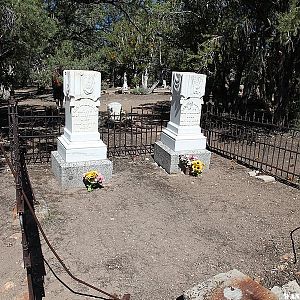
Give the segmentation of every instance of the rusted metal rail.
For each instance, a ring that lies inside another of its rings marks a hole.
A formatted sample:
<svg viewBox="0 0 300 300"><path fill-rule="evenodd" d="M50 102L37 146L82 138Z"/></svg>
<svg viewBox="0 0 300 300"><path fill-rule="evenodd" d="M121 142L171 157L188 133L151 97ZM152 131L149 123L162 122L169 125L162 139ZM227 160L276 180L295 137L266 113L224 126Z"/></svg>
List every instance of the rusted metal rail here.
<svg viewBox="0 0 300 300"><path fill-rule="evenodd" d="M16 103L12 100L10 103L10 113L9 117L11 126L10 131L13 135L12 154L13 162L11 162L5 151L3 144L0 143L0 148L7 163L15 179L16 187L16 197L17 213L19 217L22 234L22 241L24 265L27 271L27 276L29 296L29 300L40 300L45 296L44 289L44 277L46 273L45 271L44 262L39 235L39 231L53 254L70 277L74 280L111 298L110 300L130 300L130 294L125 294L121 299L94 286L74 276L69 270L50 243L34 211L34 202L35 198L27 171L25 159L25 152L20 150L18 128L18 121L16 113Z"/></svg>
<svg viewBox="0 0 300 300"><path fill-rule="evenodd" d="M19 219L22 237L22 243L24 267L26 267L29 297L30 300L40 300L45 296L44 287L44 276L46 275L38 228L36 223L30 210L31 207L34 212L34 202L35 200L28 174L25 161L25 154L19 145L18 126L18 122L16 114L16 103L11 100L10 107L10 112L9 116L10 120L10 131L13 136L13 142L11 146L13 161L11 164L2 144L1 147L2 152L15 178L16 190L16 202L17 214Z"/></svg>

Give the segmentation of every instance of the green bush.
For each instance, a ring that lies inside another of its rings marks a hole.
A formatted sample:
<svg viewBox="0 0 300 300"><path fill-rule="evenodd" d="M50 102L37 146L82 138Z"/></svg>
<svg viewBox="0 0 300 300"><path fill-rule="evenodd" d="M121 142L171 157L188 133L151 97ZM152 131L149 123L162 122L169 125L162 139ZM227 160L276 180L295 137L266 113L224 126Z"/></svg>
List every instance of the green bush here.
<svg viewBox="0 0 300 300"><path fill-rule="evenodd" d="M133 94L138 95L144 95L148 94L148 89L146 89L142 87L139 87L134 89L130 92Z"/></svg>

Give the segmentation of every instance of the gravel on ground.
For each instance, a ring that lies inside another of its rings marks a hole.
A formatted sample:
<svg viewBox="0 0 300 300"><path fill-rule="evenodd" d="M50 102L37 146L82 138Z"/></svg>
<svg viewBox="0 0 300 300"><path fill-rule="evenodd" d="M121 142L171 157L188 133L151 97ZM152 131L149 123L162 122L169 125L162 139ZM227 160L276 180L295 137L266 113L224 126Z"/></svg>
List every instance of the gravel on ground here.
<svg viewBox="0 0 300 300"><path fill-rule="evenodd" d="M101 189L88 193L85 188L69 189L62 190L53 176L49 165L28 167L36 197L42 203L46 203L49 212L42 219L43 226L51 242L65 263L76 276L109 292L119 294L130 293L132 300L176 299L187 289L219 273L235 268L259 281L266 286L282 285L288 281L299 277L299 262L294 266L289 232L299 226L299 190L277 182L266 183L248 175L248 169L213 153L210 169L198 178L182 174L170 175L154 163L151 157L143 156L132 159L115 158L113 178ZM13 178L4 165L1 170L1 181L0 200L2 208L0 218L0 299L7 300L18 299L26 289L25 272L22 267L22 255L19 228L12 219L12 212L15 196ZM58 282L48 269L45 279L46 299L89 299L71 293ZM60 278L73 289L85 293L98 294L70 280L43 241L43 252L46 259ZM300 234L295 234L295 242L299 253Z"/></svg>

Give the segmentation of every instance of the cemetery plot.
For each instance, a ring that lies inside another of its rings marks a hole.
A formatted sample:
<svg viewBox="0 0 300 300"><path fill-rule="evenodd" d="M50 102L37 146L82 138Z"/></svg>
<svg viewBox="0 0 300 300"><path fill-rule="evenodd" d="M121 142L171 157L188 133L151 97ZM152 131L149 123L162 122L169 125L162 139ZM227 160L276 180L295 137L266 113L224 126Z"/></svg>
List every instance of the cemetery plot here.
<svg viewBox="0 0 300 300"><path fill-rule="evenodd" d="M139 158L134 161L130 159L114 159L114 176L111 183L100 190L89 194L84 188L61 191L49 168L45 166L30 166L29 173L31 181L38 200L46 199L51 214L44 221L45 230L65 262L76 275L98 286L120 294L126 292L130 293L133 299L175 299L197 283L218 273L229 270L234 267L256 278L261 278L264 286L271 287L277 284L281 285L293 279L299 268L288 260L286 270L279 269L286 266L280 257L292 251L289 238L289 232L299 225L298 206L300 196L298 190L277 182L273 184L261 184L247 175L247 169L217 155L213 154L211 167L208 176L197 178L181 175L170 176L149 159ZM14 202L10 176L1 176L2 187L0 201L4 209L0 217L2 249L6 249L0 274L2 280L0 286L9 280L17 281L16 274L23 271L19 264L13 263L9 264L11 255L21 258L21 253L15 253L20 247L20 240L15 241L8 238L13 233L7 219L10 214L8 203ZM82 299L62 287L47 269L46 290L48 299ZM44 256L55 269L58 275L66 278L64 273L47 249L43 247ZM9 242L14 244L10 247L5 247ZM68 280L71 285L77 287L72 281ZM296 236L296 247L299 240Z"/></svg>
<svg viewBox="0 0 300 300"><path fill-rule="evenodd" d="M202 130L207 138L208 147L213 151L252 167L257 168L263 172L275 176L279 179L299 187L300 167L299 156L300 143L299 130L291 129L275 125L269 119L265 123L262 117L255 121L227 114L213 112L209 113L204 110L201 117ZM160 133L168 121L170 101L162 101L161 104L147 103L143 106L136 108L132 108L113 120L109 116L107 112L101 110L99 121L99 130L101 138L108 147L108 155L112 157L116 156L137 155L145 153L153 153L153 143L160 138ZM34 163L50 162L50 152L56 149L56 138L63 133L64 114L58 114L54 108L41 109L37 106L31 109L21 106L18 110L18 115L20 136L27 150L26 157L27 162Z"/></svg>

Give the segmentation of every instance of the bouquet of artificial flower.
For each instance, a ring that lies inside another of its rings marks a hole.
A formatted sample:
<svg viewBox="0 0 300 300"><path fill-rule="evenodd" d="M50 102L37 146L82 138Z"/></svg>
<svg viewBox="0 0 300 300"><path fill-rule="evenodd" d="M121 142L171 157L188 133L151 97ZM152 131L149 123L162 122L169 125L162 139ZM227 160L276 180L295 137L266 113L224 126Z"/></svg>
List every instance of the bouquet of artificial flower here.
<svg viewBox="0 0 300 300"><path fill-rule="evenodd" d="M86 187L89 192L93 191L95 189L103 187L104 177L101 173L99 173L96 171L89 171L83 175L83 181Z"/></svg>
<svg viewBox="0 0 300 300"><path fill-rule="evenodd" d="M202 161L199 160L197 156L191 155L180 155L179 158L179 164L181 168L184 168L186 174L189 174L193 176L199 176L203 172L205 165Z"/></svg>

